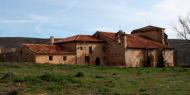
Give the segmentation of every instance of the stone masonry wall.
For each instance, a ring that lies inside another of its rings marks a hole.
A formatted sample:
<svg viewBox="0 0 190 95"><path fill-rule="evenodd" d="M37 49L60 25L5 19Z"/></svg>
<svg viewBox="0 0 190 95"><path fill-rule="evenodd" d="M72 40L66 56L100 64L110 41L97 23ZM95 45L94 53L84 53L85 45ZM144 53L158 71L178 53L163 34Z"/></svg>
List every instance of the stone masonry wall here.
<svg viewBox="0 0 190 95"><path fill-rule="evenodd" d="M76 46L77 62L77 64L96 64L96 58L99 58L100 60L100 64L103 65L106 63L105 60L105 54L103 50L104 44L105 43L88 43L78 42ZM89 63L85 62L85 56L89 56L89 61L90 61ZM92 53L89 52L89 47L92 47Z"/></svg>
<svg viewBox="0 0 190 95"><path fill-rule="evenodd" d="M41 64L47 63L54 64L75 64L75 56L73 55L36 55L35 58L35 62ZM49 60L49 56L52 56L53 59L51 60ZM66 56L66 60L64 60L64 56Z"/></svg>
<svg viewBox="0 0 190 95"><path fill-rule="evenodd" d="M31 51L28 49L24 47L20 47L22 48L19 48L15 51L14 56L16 58L14 58L16 62L35 62L35 54Z"/></svg>
<svg viewBox="0 0 190 95"><path fill-rule="evenodd" d="M166 49L165 51L164 49L163 53L162 51L165 63L165 66L168 67L174 66L176 64L175 51L175 50Z"/></svg>

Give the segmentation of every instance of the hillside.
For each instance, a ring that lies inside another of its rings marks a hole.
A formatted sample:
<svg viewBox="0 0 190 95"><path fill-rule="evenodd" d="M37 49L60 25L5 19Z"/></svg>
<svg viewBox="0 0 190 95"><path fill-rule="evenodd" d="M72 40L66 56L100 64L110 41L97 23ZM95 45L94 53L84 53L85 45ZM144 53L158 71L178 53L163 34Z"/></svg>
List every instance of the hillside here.
<svg viewBox="0 0 190 95"><path fill-rule="evenodd" d="M190 91L190 80L189 82L190 76L190 68L182 68L178 67L172 68L128 68L106 67L97 66L79 65L65 65L59 64L61 65L39 64L32 64L4 63L0 63L0 95L59 95L189 95Z"/></svg>
<svg viewBox="0 0 190 95"><path fill-rule="evenodd" d="M0 47L9 48L17 48L21 46L21 45L25 43L34 44L48 44L49 42L49 40L48 39L34 38L20 37L0 37Z"/></svg>

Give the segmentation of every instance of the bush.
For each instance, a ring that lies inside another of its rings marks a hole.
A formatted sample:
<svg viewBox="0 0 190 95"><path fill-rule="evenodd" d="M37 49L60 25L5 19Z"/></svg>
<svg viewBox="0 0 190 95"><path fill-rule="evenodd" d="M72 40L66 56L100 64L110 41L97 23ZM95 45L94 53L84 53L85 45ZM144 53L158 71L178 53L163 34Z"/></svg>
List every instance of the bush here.
<svg viewBox="0 0 190 95"><path fill-rule="evenodd" d="M76 73L75 77L84 77L84 73L83 72L80 72Z"/></svg>
<svg viewBox="0 0 190 95"><path fill-rule="evenodd" d="M59 82L57 81L63 80L61 78L52 74L47 73L40 76L41 81L42 80L47 81L54 81Z"/></svg>
<svg viewBox="0 0 190 95"><path fill-rule="evenodd" d="M106 78L103 76L98 75L96 76L95 77L95 78L100 79Z"/></svg>

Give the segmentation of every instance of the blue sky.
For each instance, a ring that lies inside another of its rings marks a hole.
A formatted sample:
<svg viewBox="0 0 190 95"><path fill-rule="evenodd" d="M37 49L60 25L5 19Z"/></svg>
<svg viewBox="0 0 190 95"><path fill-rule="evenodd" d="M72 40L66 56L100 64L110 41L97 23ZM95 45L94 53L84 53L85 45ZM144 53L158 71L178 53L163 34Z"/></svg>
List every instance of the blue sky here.
<svg viewBox="0 0 190 95"><path fill-rule="evenodd" d="M51 36L60 37L65 37L78 34L92 34L98 30L112 32L116 32L120 29L128 33L129 33L134 29L149 25L149 24L157 26L166 28L166 32L169 36L169 38L177 38L176 33L172 30L171 26L175 25L178 16L184 16L188 14L190 10L190 0L0 0L0 37L15 37L13 36L21 37L35 37L40 38L38 37L46 38Z"/></svg>

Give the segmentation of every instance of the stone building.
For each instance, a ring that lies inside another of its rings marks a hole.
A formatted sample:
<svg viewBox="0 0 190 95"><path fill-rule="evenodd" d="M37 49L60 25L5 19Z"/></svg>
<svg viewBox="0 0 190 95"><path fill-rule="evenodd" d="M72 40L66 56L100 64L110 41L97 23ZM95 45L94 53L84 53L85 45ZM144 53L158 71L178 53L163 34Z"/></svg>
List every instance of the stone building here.
<svg viewBox="0 0 190 95"><path fill-rule="evenodd" d="M112 32L108 32L98 31L92 35L78 35L66 38L61 39L55 42L53 37L51 37L51 45L33 44L25 44L20 48L16 50L15 55L15 60L20 62L33 62L37 63L68 64L91 64L111 66L115 66L136 67L161 67L174 66L176 63L176 58L175 50L169 46L167 36L164 32L164 28L161 28L153 26L148 26L138 29L132 31L131 34L127 34L121 30L116 33Z"/></svg>

